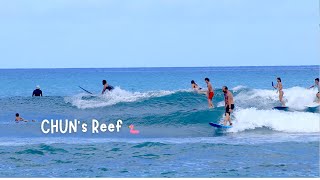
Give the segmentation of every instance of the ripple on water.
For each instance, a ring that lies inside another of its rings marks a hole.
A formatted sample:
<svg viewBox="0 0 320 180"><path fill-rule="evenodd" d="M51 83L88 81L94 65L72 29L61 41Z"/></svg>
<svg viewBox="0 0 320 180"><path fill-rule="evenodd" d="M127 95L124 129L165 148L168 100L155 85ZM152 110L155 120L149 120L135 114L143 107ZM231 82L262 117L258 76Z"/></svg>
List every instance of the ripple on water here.
<svg viewBox="0 0 320 180"><path fill-rule="evenodd" d="M137 145L131 147L134 148L140 148L149 147L160 146L164 146L167 144L156 142L143 142L145 143L141 143Z"/></svg>
<svg viewBox="0 0 320 180"><path fill-rule="evenodd" d="M15 152L17 154L25 154L40 155L44 155L44 152L41 151L36 149L26 149L26 150Z"/></svg>
<svg viewBox="0 0 320 180"><path fill-rule="evenodd" d="M131 156L134 157L148 159L158 159L161 157L159 155L151 154L144 154L142 155Z"/></svg>
<svg viewBox="0 0 320 180"><path fill-rule="evenodd" d="M44 144L41 144L40 147L41 150L48 152L52 154L56 154L58 152L64 153L68 153L68 151L62 148L55 148L55 147Z"/></svg>

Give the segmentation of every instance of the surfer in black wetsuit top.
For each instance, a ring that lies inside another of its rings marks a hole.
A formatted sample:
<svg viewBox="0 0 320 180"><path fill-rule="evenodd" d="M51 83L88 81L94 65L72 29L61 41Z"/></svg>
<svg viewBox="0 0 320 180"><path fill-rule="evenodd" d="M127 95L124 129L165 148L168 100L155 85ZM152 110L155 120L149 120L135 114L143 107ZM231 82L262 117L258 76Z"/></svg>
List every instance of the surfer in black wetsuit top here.
<svg viewBox="0 0 320 180"><path fill-rule="evenodd" d="M40 87L41 86L37 85L35 90L33 92L32 96L42 96L42 90L41 92Z"/></svg>
<svg viewBox="0 0 320 180"><path fill-rule="evenodd" d="M110 85L109 86L106 80L104 80L102 81L103 87L102 93L103 95L106 90L111 91L115 88L114 87Z"/></svg>

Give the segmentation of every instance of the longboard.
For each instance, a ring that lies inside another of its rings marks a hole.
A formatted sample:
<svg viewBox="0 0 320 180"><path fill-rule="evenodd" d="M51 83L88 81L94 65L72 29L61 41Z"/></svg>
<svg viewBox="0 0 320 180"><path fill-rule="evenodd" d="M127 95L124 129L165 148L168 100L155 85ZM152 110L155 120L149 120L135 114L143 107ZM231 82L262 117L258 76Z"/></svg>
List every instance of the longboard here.
<svg viewBox="0 0 320 180"><path fill-rule="evenodd" d="M280 110L288 110L288 107L276 106L278 107L274 107L273 109Z"/></svg>
<svg viewBox="0 0 320 180"><path fill-rule="evenodd" d="M210 122L209 124L214 127L219 128L223 128L228 129L226 128L230 128L233 126L227 126L223 125Z"/></svg>

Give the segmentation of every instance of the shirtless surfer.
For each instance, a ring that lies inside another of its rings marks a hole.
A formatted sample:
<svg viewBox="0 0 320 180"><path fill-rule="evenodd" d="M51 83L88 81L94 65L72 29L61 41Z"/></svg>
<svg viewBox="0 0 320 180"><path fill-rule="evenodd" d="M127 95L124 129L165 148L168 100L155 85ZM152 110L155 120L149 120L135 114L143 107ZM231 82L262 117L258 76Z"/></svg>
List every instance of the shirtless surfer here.
<svg viewBox="0 0 320 180"><path fill-rule="evenodd" d="M319 78L316 78L315 80L315 84L310 87L309 89L316 87L318 88L318 91L316 95L317 99L317 103L320 103L320 89L319 82Z"/></svg>
<svg viewBox="0 0 320 180"><path fill-rule="evenodd" d="M19 121L28 122L28 120L23 119L25 118L20 117L19 113L17 113L15 114L16 118L15 116L15 122L18 123ZM35 120L32 120L32 122L35 122Z"/></svg>
<svg viewBox="0 0 320 180"><path fill-rule="evenodd" d="M232 124L231 119L230 115L231 117L231 112L233 111L234 107L234 102L232 93L229 91L227 86L223 86L222 88L223 94L224 92L225 104L225 118L223 124L226 125L228 120L231 127Z"/></svg>
<svg viewBox="0 0 320 180"><path fill-rule="evenodd" d="M210 82L209 78L205 78L205 81L207 85L208 90L207 91L207 95L209 108L214 108L214 106L212 102L212 100L214 96L214 91L211 83Z"/></svg>

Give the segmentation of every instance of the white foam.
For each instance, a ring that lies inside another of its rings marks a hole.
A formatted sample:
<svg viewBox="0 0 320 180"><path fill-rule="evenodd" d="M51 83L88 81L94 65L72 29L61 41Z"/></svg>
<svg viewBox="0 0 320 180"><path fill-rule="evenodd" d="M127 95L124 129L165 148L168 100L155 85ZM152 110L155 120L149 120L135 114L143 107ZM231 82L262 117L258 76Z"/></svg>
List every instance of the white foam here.
<svg viewBox="0 0 320 180"><path fill-rule="evenodd" d="M246 104L250 105L255 106L259 105L262 106L272 103L279 103L279 105L281 105L279 101L279 94L274 90L254 89L250 91L244 91L235 96L235 101L241 104ZM293 88L284 89L284 98L286 101L286 106L290 107L290 109L300 110L305 109L305 106L312 104L315 99L317 91L314 89L308 89L300 87L291 87Z"/></svg>
<svg viewBox="0 0 320 180"><path fill-rule="evenodd" d="M239 109L234 112L235 121L234 122L233 128L230 129L230 132L237 132L246 130L259 128L266 127L277 131L288 132L311 133L316 133L320 132L320 113L296 112L290 112L274 110L258 110L255 108L248 108L246 109Z"/></svg>
<svg viewBox="0 0 320 180"><path fill-rule="evenodd" d="M175 93L174 91L166 91L162 90L158 91L152 91L143 93L139 92L130 92L122 89L118 87L115 87L115 89L109 92L109 91L102 95L95 96L91 98L84 99L83 97L90 97L87 95L82 93L74 96L65 98L65 101L80 109L95 108L109 106L114 105L118 103L125 102L133 102L154 97L159 97L169 95Z"/></svg>
<svg viewBox="0 0 320 180"><path fill-rule="evenodd" d="M232 90L234 93L246 88L248 87L241 85L239 85L233 88L232 89ZM223 101L217 103L217 107L224 107L225 106L225 102Z"/></svg>
<svg viewBox="0 0 320 180"><path fill-rule="evenodd" d="M236 92L242 89L248 88L245 86L239 85L233 88L232 89L233 92Z"/></svg>

